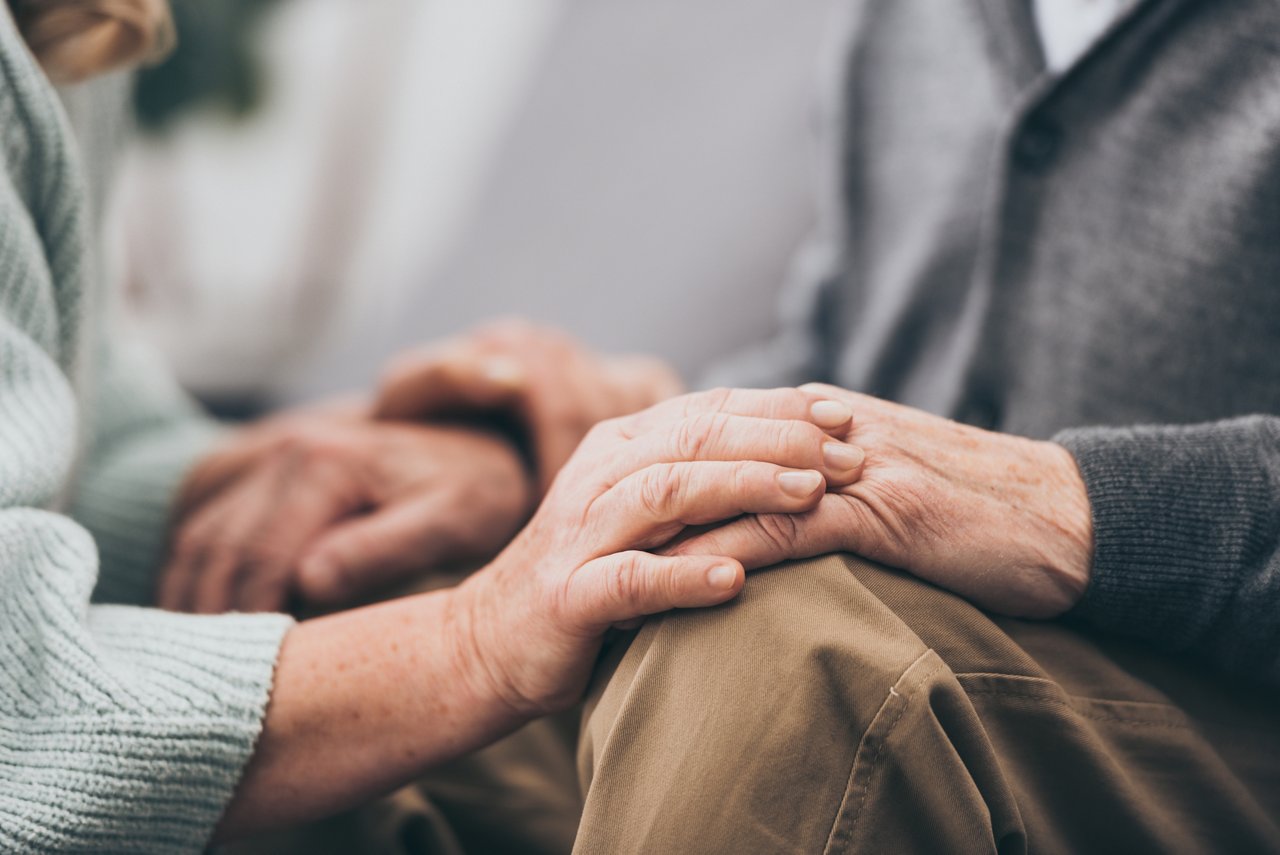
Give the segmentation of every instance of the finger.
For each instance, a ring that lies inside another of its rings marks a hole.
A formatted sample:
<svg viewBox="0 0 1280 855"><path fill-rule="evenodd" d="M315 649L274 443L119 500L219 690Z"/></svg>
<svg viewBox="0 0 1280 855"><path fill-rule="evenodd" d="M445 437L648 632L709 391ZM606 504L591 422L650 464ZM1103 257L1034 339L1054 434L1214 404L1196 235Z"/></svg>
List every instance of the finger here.
<svg viewBox="0 0 1280 855"><path fill-rule="evenodd" d="M659 556L637 551L627 551L596 559L584 565L574 577L569 596L571 615L592 632L602 631L612 624L621 623L676 608L695 608L717 605L734 597L742 588L745 572L740 564L730 559L703 555Z"/></svg>
<svg viewBox="0 0 1280 855"><path fill-rule="evenodd" d="M218 497L207 518L192 534L207 552L217 556L196 576L189 606L198 613L219 613L235 607L250 611L278 607L287 596L287 585L306 545L324 528L353 511L365 498L341 466L320 458L308 458L299 451L264 465L236 488Z"/></svg>
<svg viewBox="0 0 1280 855"><path fill-rule="evenodd" d="M771 566L782 561L812 557L835 551L861 551L857 546L858 532L847 514L841 512L838 498L826 497L812 510L802 515L772 514L746 516L700 533L672 547L669 552L678 555L729 556L739 561L749 570Z"/></svg>
<svg viewBox="0 0 1280 855"><path fill-rule="evenodd" d="M238 588L252 583L256 574L272 572L270 560L265 558L264 533L270 531L283 508L287 506L285 490L289 480L297 474L296 461L287 459L264 465L243 481L237 488L220 495L200 521L193 521L192 535L208 558L194 579L187 605L190 610L202 614L220 614L238 606L242 599Z"/></svg>
<svg viewBox="0 0 1280 855"><path fill-rule="evenodd" d="M161 608L178 611L190 611L194 608L199 582L217 558L215 535L226 527L226 519L240 511L239 503L222 495L202 505L188 516L175 533L171 550L160 576L158 591L158 602ZM255 480L255 476L247 476L246 481ZM230 495L234 496L240 491L231 491Z"/></svg>
<svg viewBox="0 0 1280 855"><path fill-rule="evenodd" d="M207 557L203 551L193 546L183 546L180 541L171 552L159 576L156 597L157 606L162 609L173 611L187 611L195 583Z"/></svg>
<svg viewBox="0 0 1280 855"><path fill-rule="evenodd" d="M652 547L666 542L686 526L717 522L750 513L798 513L813 507L826 489L822 473L811 470L795 470L757 461L695 462L655 464L628 476L596 499L588 509L589 525L602 539L596 546L603 551Z"/></svg>
<svg viewBox="0 0 1280 855"><path fill-rule="evenodd" d="M280 611L286 607L291 590L291 564L287 556L261 556L256 558L249 556L242 562L240 575L232 586L233 596L230 608L240 612L259 612Z"/></svg>
<svg viewBox="0 0 1280 855"><path fill-rule="evenodd" d="M433 501L404 503L387 507L369 515L338 523L318 539L304 554L298 566L297 587L304 599L319 604L334 604L400 580L410 573L425 570L447 560L455 540L444 525L446 510Z"/></svg>
<svg viewBox="0 0 1280 855"><path fill-rule="evenodd" d="M519 362L505 355L491 353L476 347L463 347L431 357L404 360L390 369L381 384L374 410L376 417L387 419L413 419L433 415L503 408L516 400L525 384L525 373Z"/></svg>
<svg viewBox="0 0 1280 855"><path fill-rule="evenodd" d="M852 426L853 410L842 400L799 389L783 388L770 390L748 389L716 389L670 399L619 421L619 426L626 435L635 436L662 424L702 414L715 413L775 419L789 419L809 421L833 435L844 436Z"/></svg>
<svg viewBox="0 0 1280 855"><path fill-rule="evenodd" d="M184 610L199 614L219 614L229 611L234 599L234 587L242 568L242 563L236 549L225 547L215 547L210 549L190 592Z"/></svg>
<svg viewBox="0 0 1280 855"><path fill-rule="evenodd" d="M186 477L175 500L175 515L182 516L212 500L218 494L229 487L251 470L252 466L266 455L278 440L276 434L271 431L254 429L242 429L231 434L197 463Z"/></svg>
<svg viewBox="0 0 1280 855"><path fill-rule="evenodd" d="M862 449L833 438L811 422L708 413L674 422L664 429L645 433L627 445L606 464L610 475L619 479L643 466L663 462L756 460L796 469L813 469L821 472L829 486L843 486L853 483L860 476L865 457Z"/></svg>

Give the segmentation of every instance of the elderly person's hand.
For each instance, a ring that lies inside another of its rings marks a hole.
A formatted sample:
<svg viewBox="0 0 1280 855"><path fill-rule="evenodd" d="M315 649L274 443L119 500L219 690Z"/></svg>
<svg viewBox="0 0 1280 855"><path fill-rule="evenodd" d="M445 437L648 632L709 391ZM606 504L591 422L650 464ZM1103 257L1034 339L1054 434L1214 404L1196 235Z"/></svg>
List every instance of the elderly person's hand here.
<svg viewBox="0 0 1280 855"><path fill-rule="evenodd" d="M851 414L847 406L794 390L707 393L675 399L639 414L602 423L582 442L526 528L497 558L457 587L403 598L303 622L290 631L280 654L267 718L253 758L222 821L219 834L228 837L330 814L410 780L429 767L478 747L544 713L566 708L580 698L609 627L675 608L714 606L740 592L745 570L731 555L662 556L652 552L691 526L714 523L749 513L798 513L814 508L827 486L844 487L857 478L862 455L827 432L846 434Z"/></svg>
<svg viewBox="0 0 1280 855"><path fill-rule="evenodd" d="M396 419L413 419L495 412L513 417L527 438L540 489L544 491L589 429L600 420L632 413L682 392L682 384L676 374L660 360L641 356L607 357L592 353L561 333L519 321L501 321L484 326L467 335L406 353L392 362L384 376L374 408L377 417Z"/></svg>
<svg viewBox="0 0 1280 855"><path fill-rule="evenodd" d="M508 441L478 429L371 421L352 412L291 414L248 429L195 468L183 496L175 525L170 558L159 579L158 604L167 609L203 612L280 610L293 598L329 605L361 597L422 571L489 558L505 545L532 509L532 486L522 460Z"/></svg>
<svg viewBox="0 0 1280 855"><path fill-rule="evenodd" d="M853 424L845 438L866 452L862 479L829 492L814 510L804 515L754 515L698 535L673 548L680 554L736 555L750 567L762 567L787 559L845 550L899 568L958 593L990 611L1022 617L1049 618L1065 612L1081 598L1089 578L1093 552L1091 506L1073 456L1059 445L976 429L882 400L815 383L804 390L847 403L853 411Z"/></svg>
<svg viewBox="0 0 1280 855"><path fill-rule="evenodd" d="M825 432L846 433L850 416L847 406L791 389L769 391L723 390L676 398L633 416L605 421L593 428L558 477L531 522L489 567L464 582L457 592L466 609L462 624L490 685L505 704L527 716L562 708L580 696L602 634L611 625L673 608L711 606L733 597L741 586L745 570L733 551L672 556L652 554L691 526L701 526L749 514L798 514L816 506L827 488L845 488L858 478L863 454Z"/></svg>

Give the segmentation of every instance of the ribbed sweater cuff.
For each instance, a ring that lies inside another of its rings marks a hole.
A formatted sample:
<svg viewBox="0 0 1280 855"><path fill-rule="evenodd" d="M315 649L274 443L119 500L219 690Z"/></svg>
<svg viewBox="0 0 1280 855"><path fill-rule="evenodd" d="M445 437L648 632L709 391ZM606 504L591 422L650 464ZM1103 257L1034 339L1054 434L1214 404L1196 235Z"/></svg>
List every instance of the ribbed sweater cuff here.
<svg viewBox="0 0 1280 855"><path fill-rule="evenodd" d="M1054 438L1075 455L1091 500L1096 548L1090 586L1071 614L1110 631L1140 637L1170 649L1183 650L1199 643L1234 597L1242 577L1261 562L1275 540L1275 491L1265 465L1259 460L1266 423L1258 418L1206 425L1123 429L1095 428L1065 431Z"/></svg>
<svg viewBox="0 0 1280 855"><path fill-rule="evenodd" d="M167 544L173 501L181 482L196 460L205 453L225 429L209 419L194 417L146 431L102 460L95 460L83 474L71 507L71 515L93 534L99 549L101 568L94 600L98 602L144 605L153 602L155 578Z"/></svg>
<svg viewBox="0 0 1280 855"><path fill-rule="evenodd" d="M10 759L24 769L23 785L0 795L0 815L28 818L26 829L13 829L32 850L159 853L200 852L205 848L240 779L260 733L282 637L293 622L283 615L197 617L124 607L102 606L90 609L89 626L101 664L114 685L94 687L110 691L114 703L96 703L78 712L4 719L20 731L0 741L0 768ZM21 745L19 756L3 758L5 746Z"/></svg>

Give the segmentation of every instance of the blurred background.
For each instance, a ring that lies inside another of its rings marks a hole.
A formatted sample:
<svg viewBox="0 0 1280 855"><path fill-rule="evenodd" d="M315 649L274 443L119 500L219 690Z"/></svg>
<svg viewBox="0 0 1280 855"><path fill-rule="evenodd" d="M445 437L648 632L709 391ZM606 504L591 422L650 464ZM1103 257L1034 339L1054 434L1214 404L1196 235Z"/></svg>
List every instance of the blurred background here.
<svg viewBox="0 0 1280 855"><path fill-rule="evenodd" d="M222 414L242 415L370 384L389 354L499 316L525 316L565 328L604 351L645 351L664 355L691 380L714 359L771 333L776 291L812 218L818 59L836 0L235 0L175 0L180 51L141 78L134 98L142 132L132 146L112 214L124 242L129 306L193 392Z"/></svg>

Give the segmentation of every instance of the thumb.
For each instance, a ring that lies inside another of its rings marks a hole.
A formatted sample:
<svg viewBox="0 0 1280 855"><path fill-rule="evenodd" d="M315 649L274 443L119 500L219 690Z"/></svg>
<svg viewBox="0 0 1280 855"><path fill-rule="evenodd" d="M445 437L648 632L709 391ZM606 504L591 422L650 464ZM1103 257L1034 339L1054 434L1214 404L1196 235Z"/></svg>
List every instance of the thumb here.
<svg viewBox="0 0 1280 855"><path fill-rule="evenodd" d="M578 621L589 628L602 630L610 625L677 608L691 608L713 606L729 600L740 591L744 582L744 571L741 564L729 558L701 555L659 556L640 551L628 551L596 559L583 566L572 579L579 589L570 593L569 603Z"/></svg>
<svg viewBox="0 0 1280 855"><path fill-rule="evenodd" d="M386 506L370 514L338 523L317 539L302 557L298 565L296 585L302 596L312 603L334 604L403 579L410 574L427 569L440 561L447 552L447 542L435 521L439 516L421 503L408 503Z"/></svg>
<svg viewBox="0 0 1280 855"><path fill-rule="evenodd" d="M524 387L525 375L519 363L509 357L467 352L453 352L407 360L392 367L382 380L374 409L375 417L387 419L413 419L428 416L499 408L510 405Z"/></svg>

